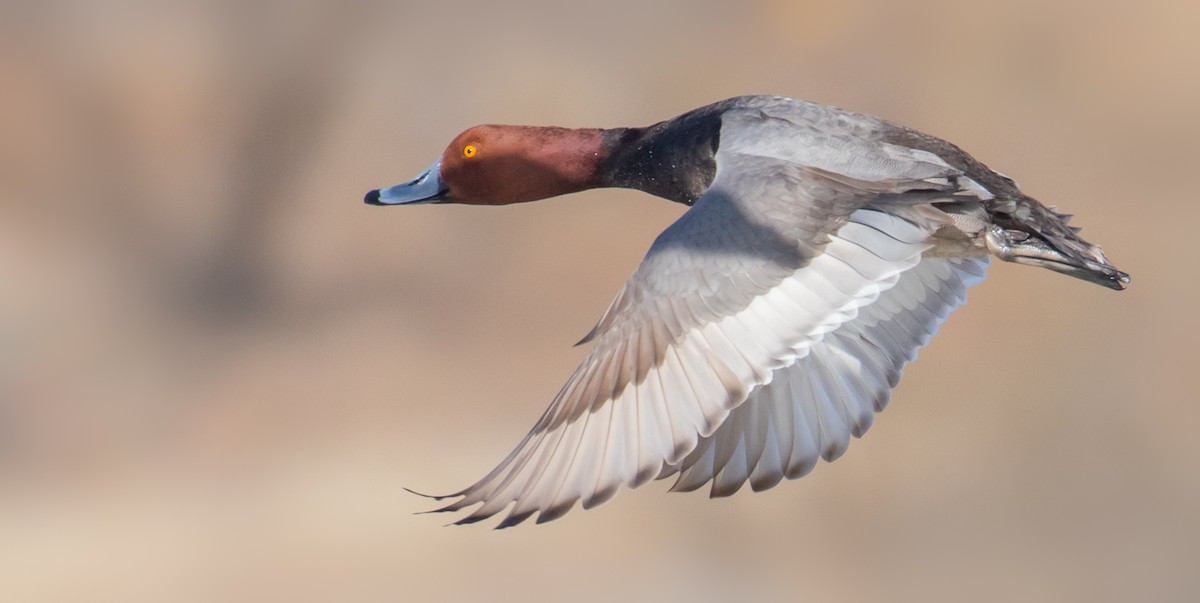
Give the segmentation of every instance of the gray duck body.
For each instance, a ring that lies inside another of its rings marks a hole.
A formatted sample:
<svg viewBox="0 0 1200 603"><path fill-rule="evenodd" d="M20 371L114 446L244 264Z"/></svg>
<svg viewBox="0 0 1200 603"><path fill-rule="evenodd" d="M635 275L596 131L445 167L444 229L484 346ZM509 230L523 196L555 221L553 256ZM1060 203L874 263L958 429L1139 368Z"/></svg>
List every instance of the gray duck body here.
<svg viewBox="0 0 1200 603"><path fill-rule="evenodd" d="M587 187L632 187L691 207L654 241L644 259L584 341L593 346L531 431L504 461L438 511L474 509L457 523L472 523L508 510L499 527L513 526L535 515L539 523L560 517L580 502L585 509L608 501L623 484L633 488L655 478L675 477L674 490L693 490L710 483L712 496L729 496L747 483L756 491L808 474L820 460L836 460L886 405L902 371L954 308L965 302L966 289L984 278L989 258L1043 267L1115 289L1124 289L1130 278L1107 262L1100 248L1083 240L1063 216L1021 192L1016 184L947 141L871 116L784 97L744 96L715 103L647 127L599 130L598 172ZM425 202L438 199L437 173L427 172L410 184L367 195L370 203Z"/></svg>

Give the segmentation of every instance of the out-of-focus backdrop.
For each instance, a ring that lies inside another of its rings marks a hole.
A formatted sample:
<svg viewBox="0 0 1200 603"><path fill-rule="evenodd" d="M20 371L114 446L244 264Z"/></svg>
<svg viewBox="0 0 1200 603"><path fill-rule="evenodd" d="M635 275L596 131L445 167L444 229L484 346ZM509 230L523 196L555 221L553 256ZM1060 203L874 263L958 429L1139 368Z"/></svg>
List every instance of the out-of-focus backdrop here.
<svg viewBox="0 0 1200 603"><path fill-rule="evenodd" d="M9 2L0 5L0 595L6 601L998 600L1184 600L1200 589L1200 407L1197 386L1196 172L1200 134L1200 4L1187 0L1124 2L619 1L573 5L515 0L477 3ZM443 528L446 517L413 515L431 504L402 490L452 491L480 477L520 439L585 352L569 345L589 329L654 238L684 208L631 191L602 190L514 208L368 207L360 201L365 190L404 181L429 164L457 132L478 122L596 126L642 125L745 92L786 94L877 114L952 140L1065 212L1134 280L1121 294L1042 270L999 264L908 371L889 408L842 460L767 492L711 502L702 494L670 495L659 482L546 526Z"/></svg>

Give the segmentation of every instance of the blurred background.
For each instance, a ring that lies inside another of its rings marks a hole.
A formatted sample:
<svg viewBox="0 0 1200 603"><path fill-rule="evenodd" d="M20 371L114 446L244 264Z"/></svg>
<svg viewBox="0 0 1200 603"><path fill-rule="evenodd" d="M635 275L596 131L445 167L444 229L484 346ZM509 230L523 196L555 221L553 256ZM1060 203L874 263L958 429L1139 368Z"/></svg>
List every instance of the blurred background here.
<svg viewBox="0 0 1200 603"><path fill-rule="evenodd" d="M1200 446L1197 395L1196 142L1200 134L1200 4L1186 0L1015 2L717 1L294 3L16 2L0 3L0 594L4 601L413 601L801 600L1162 601L1191 599L1200 586ZM508 208L364 206L365 190L406 181L428 165L458 131L480 122L600 127L643 125L746 92L786 94L884 116L956 142L1039 198L1066 211L1134 282L1123 294L1036 269L998 264L915 363L871 432L835 464L766 492L710 502L703 494L667 494L661 482L550 524L494 533L485 525L444 529L447 517L415 515L431 504L402 490L448 492L471 483L501 459L533 423L586 350L569 346L590 328L657 234L684 208L631 191L604 190Z"/></svg>

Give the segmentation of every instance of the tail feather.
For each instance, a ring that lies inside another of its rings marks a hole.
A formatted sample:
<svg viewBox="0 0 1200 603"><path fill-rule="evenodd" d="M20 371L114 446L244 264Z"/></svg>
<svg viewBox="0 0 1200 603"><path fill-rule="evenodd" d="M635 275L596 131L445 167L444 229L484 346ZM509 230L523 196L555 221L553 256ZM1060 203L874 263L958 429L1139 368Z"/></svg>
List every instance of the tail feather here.
<svg viewBox="0 0 1200 603"><path fill-rule="evenodd" d="M1007 207L1008 211L992 211L993 224L986 234L985 240L989 250L1002 260L1043 267L1117 290L1124 289L1130 282L1129 275L1119 270L1106 259L1100 246L1090 243L1079 236L1080 228L1067 224L1073 215L1060 213L1025 195Z"/></svg>

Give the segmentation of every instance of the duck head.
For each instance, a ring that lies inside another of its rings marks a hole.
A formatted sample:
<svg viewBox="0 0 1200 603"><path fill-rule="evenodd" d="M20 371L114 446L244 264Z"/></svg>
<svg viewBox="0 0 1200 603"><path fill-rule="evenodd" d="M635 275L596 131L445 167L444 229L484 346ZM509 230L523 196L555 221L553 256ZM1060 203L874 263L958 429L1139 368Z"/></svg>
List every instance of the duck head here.
<svg viewBox="0 0 1200 603"><path fill-rule="evenodd" d="M604 158L604 130L497 125L482 125L470 128L457 136L433 165L409 182L368 192L364 202L374 205L406 205L430 203L453 203L483 205L502 205L538 200L600 186L600 167Z"/></svg>

